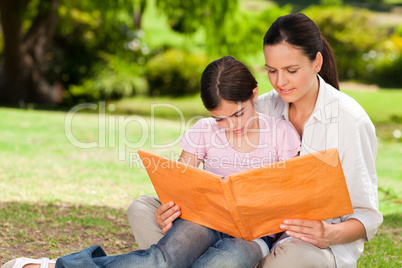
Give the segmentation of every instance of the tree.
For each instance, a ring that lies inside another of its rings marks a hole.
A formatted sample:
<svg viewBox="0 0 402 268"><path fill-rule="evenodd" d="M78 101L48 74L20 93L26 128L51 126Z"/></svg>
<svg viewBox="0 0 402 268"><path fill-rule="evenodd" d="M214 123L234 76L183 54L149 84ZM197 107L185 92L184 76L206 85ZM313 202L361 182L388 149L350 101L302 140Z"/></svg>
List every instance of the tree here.
<svg viewBox="0 0 402 268"><path fill-rule="evenodd" d="M174 0L157 0L157 7L168 16L170 27L177 32L190 34L196 31L200 27L205 28L206 47L208 54L213 55L226 54L225 44L227 44L228 36L225 31L230 21L234 19L238 10L238 0L222 0L218 1L214 0L194 0L190 1Z"/></svg>
<svg viewBox="0 0 402 268"><path fill-rule="evenodd" d="M78 54L81 50L85 53L89 48L95 50L89 55L81 53L80 58L92 58L100 51L109 52L122 44L124 40L118 30L121 25L121 17L119 12L123 10L127 15L123 19L133 24L133 0L106 1L80 0L0 0L0 8L1 24L3 29L4 45L4 53L3 71L0 78L0 104L25 106L26 103L55 104L62 102L64 95L64 88L68 86L55 72L54 67L63 65L68 60ZM83 36L96 27L95 32L91 32L96 40L90 44ZM94 21L101 21L88 27L84 25L88 19ZM69 71L75 66L68 66ZM77 19L77 12L81 18ZM144 12L142 6L140 12ZM55 59L58 54L60 58Z"/></svg>
<svg viewBox="0 0 402 268"><path fill-rule="evenodd" d="M147 5L147 1L145 0L135 0L134 3L134 19L133 17L134 27L137 29L141 29L142 25L141 26L142 16L145 11Z"/></svg>
<svg viewBox="0 0 402 268"><path fill-rule="evenodd" d="M4 37L4 72L0 84L0 102L13 105L17 104L22 105L27 102L46 103L57 103L61 101L63 94L59 83L50 84L47 80L45 76L49 66L46 55L51 47L58 19L57 11L59 4L59 0L41 0L38 4L38 12L29 29L24 34L23 29L23 16L31 1L29 0L0 0L0 9L1 21Z"/></svg>
<svg viewBox="0 0 402 268"><path fill-rule="evenodd" d="M119 54L124 57L124 47L130 34L130 29L141 27L141 18L146 6L146 0L124 0L106 1L84 0L0 0L0 12L4 41L4 59L0 83L0 103L10 105L18 105L23 106L27 103L56 104L63 101L64 88L68 88L71 84L79 84L84 80L82 69L91 70L96 63L104 61L100 55L109 54ZM160 10L176 21L170 26L176 30L187 33L201 26L205 27L207 50L220 49L227 40L223 30L229 18L237 8L238 0L196 0L192 1L170 0L157 0Z"/></svg>

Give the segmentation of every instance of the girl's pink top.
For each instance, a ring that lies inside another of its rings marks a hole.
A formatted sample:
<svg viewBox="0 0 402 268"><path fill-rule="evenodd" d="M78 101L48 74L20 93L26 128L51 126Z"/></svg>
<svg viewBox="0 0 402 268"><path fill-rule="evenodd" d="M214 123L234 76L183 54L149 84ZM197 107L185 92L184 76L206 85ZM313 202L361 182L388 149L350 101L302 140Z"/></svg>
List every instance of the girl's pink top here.
<svg viewBox="0 0 402 268"><path fill-rule="evenodd" d="M300 150L300 137L297 132L291 124L285 120L267 116L262 114L258 114L260 137L258 147L253 151L245 153L236 151L229 143L224 129L212 118L204 118L197 121L183 136L180 142L180 145L184 151L194 154L203 162L204 170L220 175L225 176L241 171L285 160L292 157L296 156Z"/></svg>

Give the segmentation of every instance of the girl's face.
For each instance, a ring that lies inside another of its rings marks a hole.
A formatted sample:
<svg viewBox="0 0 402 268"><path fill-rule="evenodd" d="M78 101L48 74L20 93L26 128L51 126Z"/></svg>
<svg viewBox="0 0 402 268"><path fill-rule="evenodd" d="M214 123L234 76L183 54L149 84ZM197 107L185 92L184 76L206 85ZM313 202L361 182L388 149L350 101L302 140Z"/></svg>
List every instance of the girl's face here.
<svg viewBox="0 0 402 268"><path fill-rule="evenodd" d="M268 76L271 84L283 100L289 103L303 102L303 100L316 97L318 93L318 80L316 74L320 71L322 64L322 56L320 52L318 52L315 60L311 61L307 56L303 54L301 50L295 48L287 43L283 42L275 45L266 45L264 48L265 64L268 69Z"/></svg>
<svg viewBox="0 0 402 268"><path fill-rule="evenodd" d="M235 102L229 101L222 99L220 107L214 110L210 111L211 115L221 127L225 129L226 132L230 132L236 135L242 135L246 134L248 129L256 127L256 115L254 107L254 103L258 98L258 88L253 89L253 98L247 101L243 102Z"/></svg>

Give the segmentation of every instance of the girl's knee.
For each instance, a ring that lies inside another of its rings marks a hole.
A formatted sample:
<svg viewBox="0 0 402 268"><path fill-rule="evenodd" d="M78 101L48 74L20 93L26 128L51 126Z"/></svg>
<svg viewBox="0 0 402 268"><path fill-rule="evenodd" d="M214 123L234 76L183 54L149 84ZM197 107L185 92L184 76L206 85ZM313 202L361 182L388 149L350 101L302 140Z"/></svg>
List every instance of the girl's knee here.
<svg viewBox="0 0 402 268"><path fill-rule="evenodd" d="M154 214L157 208L160 204L155 198L155 197L147 195L142 195L144 196L140 196L133 201L130 205L127 210L127 214L128 218L133 220L136 218L144 216L146 214Z"/></svg>

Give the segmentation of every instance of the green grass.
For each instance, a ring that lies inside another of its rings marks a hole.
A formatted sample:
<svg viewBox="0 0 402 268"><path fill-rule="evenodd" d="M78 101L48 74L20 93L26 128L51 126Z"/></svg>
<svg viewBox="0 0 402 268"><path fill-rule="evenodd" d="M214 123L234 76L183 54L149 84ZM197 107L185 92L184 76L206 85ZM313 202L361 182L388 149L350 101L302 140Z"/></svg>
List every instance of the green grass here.
<svg viewBox="0 0 402 268"><path fill-rule="evenodd" d="M56 202L60 201L74 204L97 205L105 205L113 207L119 207L123 204L129 204L133 198L141 194L153 192L146 174L143 169L138 169L134 160L136 150L135 143L139 144L143 149L149 149L151 141L149 137L143 145L139 141L141 130L137 122L133 121L125 126L120 123L121 129L112 126L111 121L122 122L134 117L114 115L106 116L107 125L99 128L107 133L110 131L116 133L116 138L120 136L120 144L110 136L103 137L98 127L98 114L76 114L72 121L72 127L75 139L83 143L98 142L98 147L90 149L82 149L69 142L64 129L66 114L59 112L50 112L4 109L0 109L0 114L3 118L0 123L1 130L0 145L2 149L0 173L0 200L12 201L41 202ZM144 127L150 130L154 127L154 143L161 144L171 142L180 137L179 128L180 123L158 119L153 125L148 118ZM177 145L159 150L162 155L170 150L177 151ZM126 140L127 145L134 148L126 148L122 142ZM164 136L166 129L170 129L168 136ZM147 130L146 136L151 135ZM103 140L105 144L101 148Z"/></svg>
<svg viewBox="0 0 402 268"><path fill-rule="evenodd" d="M166 97L151 98L143 96L130 99L125 99L113 102L116 106L116 112L120 113L137 114L147 116L151 115L152 110L150 105L162 105L153 109L155 115L159 117L174 119L180 118L181 115L187 118L199 115L208 116L208 113L203 106L199 95L174 99ZM371 119L376 125L391 124L402 124L402 110L399 106L402 99L402 90L398 89L381 89L373 91L357 91L350 88L343 88L342 86L341 90L358 101L367 112ZM262 71L257 71L255 75L258 82L259 90L259 94L266 93L272 89L266 73ZM180 110L180 113L177 112L176 108Z"/></svg>
<svg viewBox="0 0 402 268"><path fill-rule="evenodd" d="M125 211L134 198L143 194L155 194L145 170L137 167L136 149L151 150L156 153L172 158L177 157L180 149L176 142L182 131L191 124L190 117L186 117L180 122L180 116L171 106L155 113L169 118L151 120L148 116L152 103L168 103L177 106L185 114L195 115L204 110L197 96L180 99L170 99L166 98L154 99L145 98L125 100L113 103L119 112L131 109L131 113L139 113L145 115L142 119L133 115L122 115L118 113L102 115L93 111L83 110L71 117L72 133L77 141L84 143L99 142L94 148L85 149L68 142L65 126L68 114L64 112L37 111L0 108L1 122L0 147L3 151L0 155L0 244L0 264L12 258L20 256L39 257L47 256L53 258L76 251L95 244L100 244L111 254L125 253L137 248L127 222ZM384 223L373 240L366 244L366 249L357 267L400 267L401 233L402 168L399 159L402 154L402 141L392 136L392 129L402 129L402 125L392 121L392 115L401 116L397 100L400 93L396 91L381 90L377 92L347 92L360 101L373 120L379 120L379 149L377 163L379 187L380 209L385 218ZM155 149L151 142L158 145L172 143L164 148ZM377 115L377 108L373 102L382 107L381 116ZM140 142L142 135L146 137L144 143ZM123 141L132 148L125 148Z"/></svg>
<svg viewBox="0 0 402 268"><path fill-rule="evenodd" d="M358 101L367 112L369 113L371 120L377 124L384 123L402 123L402 111L401 106L402 94L402 90L398 89L385 89L374 91L354 91L345 89L343 91Z"/></svg>

